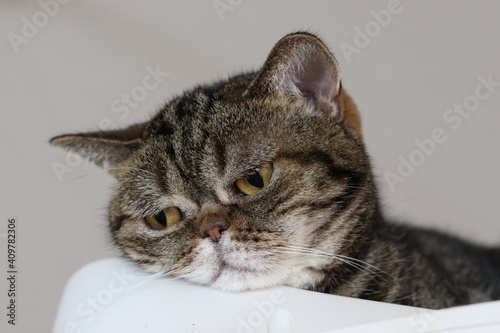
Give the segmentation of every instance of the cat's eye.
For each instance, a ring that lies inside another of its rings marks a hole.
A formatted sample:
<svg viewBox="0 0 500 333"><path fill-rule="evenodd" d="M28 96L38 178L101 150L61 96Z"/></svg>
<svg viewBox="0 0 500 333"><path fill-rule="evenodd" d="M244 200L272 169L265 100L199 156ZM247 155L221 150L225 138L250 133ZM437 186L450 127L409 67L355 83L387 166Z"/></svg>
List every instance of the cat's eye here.
<svg viewBox="0 0 500 333"><path fill-rule="evenodd" d="M247 176L239 178L235 183L235 187L240 194L248 196L254 195L262 191L269 183L272 174L273 168L271 163L267 162L251 172Z"/></svg>
<svg viewBox="0 0 500 333"><path fill-rule="evenodd" d="M169 207L164 209L159 213L153 216L147 216L145 219L146 223L152 228L156 230L163 230L169 228L175 224L182 220L182 214L180 210L176 207Z"/></svg>

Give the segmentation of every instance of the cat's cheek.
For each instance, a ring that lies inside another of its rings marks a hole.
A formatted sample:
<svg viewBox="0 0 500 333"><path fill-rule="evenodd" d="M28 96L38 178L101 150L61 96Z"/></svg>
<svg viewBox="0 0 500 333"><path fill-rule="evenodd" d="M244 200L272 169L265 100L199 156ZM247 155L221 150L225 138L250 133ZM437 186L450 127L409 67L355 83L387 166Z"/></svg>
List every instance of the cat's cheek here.
<svg viewBox="0 0 500 333"><path fill-rule="evenodd" d="M155 273L163 273L171 276L175 275L175 270L178 266L179 262L178 258L182 258L181 251L189 251L190 244L178 236L178 232L172 228L172 230L155 230L148 228L142 219L129 219L122 222L121 226L114 234L115 239L126 256L148 271Z"/></svg>
<svg viewBox="0 0 500 333"><path fill-rule="evenodd" d="M179 276L181 276L189 281L200 284L211 285L214 280L219 273L222 265L222 262L214 246L210 243L208 239L203 239L205 240L199 241L197 246L193 248L189 255L189 261L184 265L181 264L178 270Z"/></svg>
<svg viewBox="0 0 500 333"><path fill-rule="evenodd" d="M310 289L314 287L317 283L321 282L324 278L324 273L321 271L305 268L301 267L297 272L294 272L288 276L284 284L284 285L296 288L303 289Z"/></svg>
<svg viewBox="0 0 500 333"><path fill-rule="evenodd" d="M327 221L332 212L327 212L317 211L312 214L301 209L290 212L281 219L277 221L287 232L282 235L283 243L279 250L282 251L288 267L290 276L286 280L288 285L289 281L294 281L293 286L303 286L316 279L316 275L315 271L324 269L326 267L331 267L335 260L332 256L324 255L327 253L337 253L340 249L342 245L342 239L349 230L348 228L342 228L342 222L338 228L334 228L333 223ZM311 268L296 274L294 272L305 267Z"/></svg>

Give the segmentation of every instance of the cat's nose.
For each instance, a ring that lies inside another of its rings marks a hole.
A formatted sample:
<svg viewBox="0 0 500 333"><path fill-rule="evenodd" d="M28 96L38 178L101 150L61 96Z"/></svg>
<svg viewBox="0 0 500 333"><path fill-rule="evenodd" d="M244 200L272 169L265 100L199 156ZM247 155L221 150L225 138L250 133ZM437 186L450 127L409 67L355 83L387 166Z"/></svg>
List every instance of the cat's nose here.
<svg viewBox="0 0 500 333"><path fill-rule="evenodd" d="M203 237L207 238L209 237L213 242L217 242L221 239L223 231L227 230L227 225L220 220L218 221L205 221L205 223L202 223L200 227L200 232Z"/></svg>
<svg viewBox="0 0 500 333"><path fill-rule="evenodd" d="M205 237L210 237L213 242L217 242L220 240L222 231L220 227L218 226L216 226L209 229L204 232Z"/></svg>
<svg viewBox="0 0 500 333"><path fill-rule="evenodd" d="M206 238L210 238L214 242L218 242L221 238L224 231L228 229L229 223L225 217L213 215L209 215L202 218L199 225L199 231L202 236Z"/></svg>

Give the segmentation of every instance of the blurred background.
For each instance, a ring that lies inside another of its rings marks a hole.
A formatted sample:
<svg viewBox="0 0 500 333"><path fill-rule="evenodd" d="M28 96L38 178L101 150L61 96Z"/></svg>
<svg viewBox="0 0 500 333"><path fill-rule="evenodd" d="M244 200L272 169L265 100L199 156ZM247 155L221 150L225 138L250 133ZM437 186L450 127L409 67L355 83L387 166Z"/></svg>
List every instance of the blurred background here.
<svg viewBox="0 0 500 333"><path fill-rule="evenodd" d="M437 228L483 244L500 244L500 176L498 172L500 161L500 42L500 3L496 1L413 1L409 0L371 1L251 1L245 0L175 1L73 0L0 1L0 99L2 106L0 125L1 164L0 181L0 265L3 276L7 274L7 226L9 217L17 217L17 326L7 325L6 311L8 286L5 277L0 280L1 332L47 332L51 330L64 285L74 271L91 261L118 255L111 245L106 222L106 207L113 188L113 177L76 157L50 147L47 141L53 136L65 133L120 127L145 120L172 97L195 84L209 82L243 71L258 69L277 40L287 33L303 29L319 34L339 59L344 86L355 99L362 114L365 139L373 164L386 214L394 220Z"/></svg>

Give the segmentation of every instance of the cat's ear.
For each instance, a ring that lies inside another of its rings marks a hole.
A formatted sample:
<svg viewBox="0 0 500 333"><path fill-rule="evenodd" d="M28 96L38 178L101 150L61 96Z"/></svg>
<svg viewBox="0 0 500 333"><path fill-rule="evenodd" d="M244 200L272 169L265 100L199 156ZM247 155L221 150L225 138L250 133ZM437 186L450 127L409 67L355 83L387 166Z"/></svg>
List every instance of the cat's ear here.
<svg viewBox="0 0 500 333"><path fill-rule="evenodd" d="M100 167L107 167L116 165L126 159L130 154L141 146L142 142L140 138L143 130L143 124L137 124L121 130L104 131L76 134L70 134L58 136L51 139L50 142L53 146L59 147L88 159Z"/></svg>
<svg viewBox="0 0 500 333"><path fill-rule="evenodd" d="M322 41L315 36L307 33L298 33L288 35L279 40L270 53L264 65L247 90L247 94L251 96L280 95L293 95L299 98L304 102L314 107L317 112L337 118L341 118L342 107L340 98L341 86L337 61Z"/></svg>

